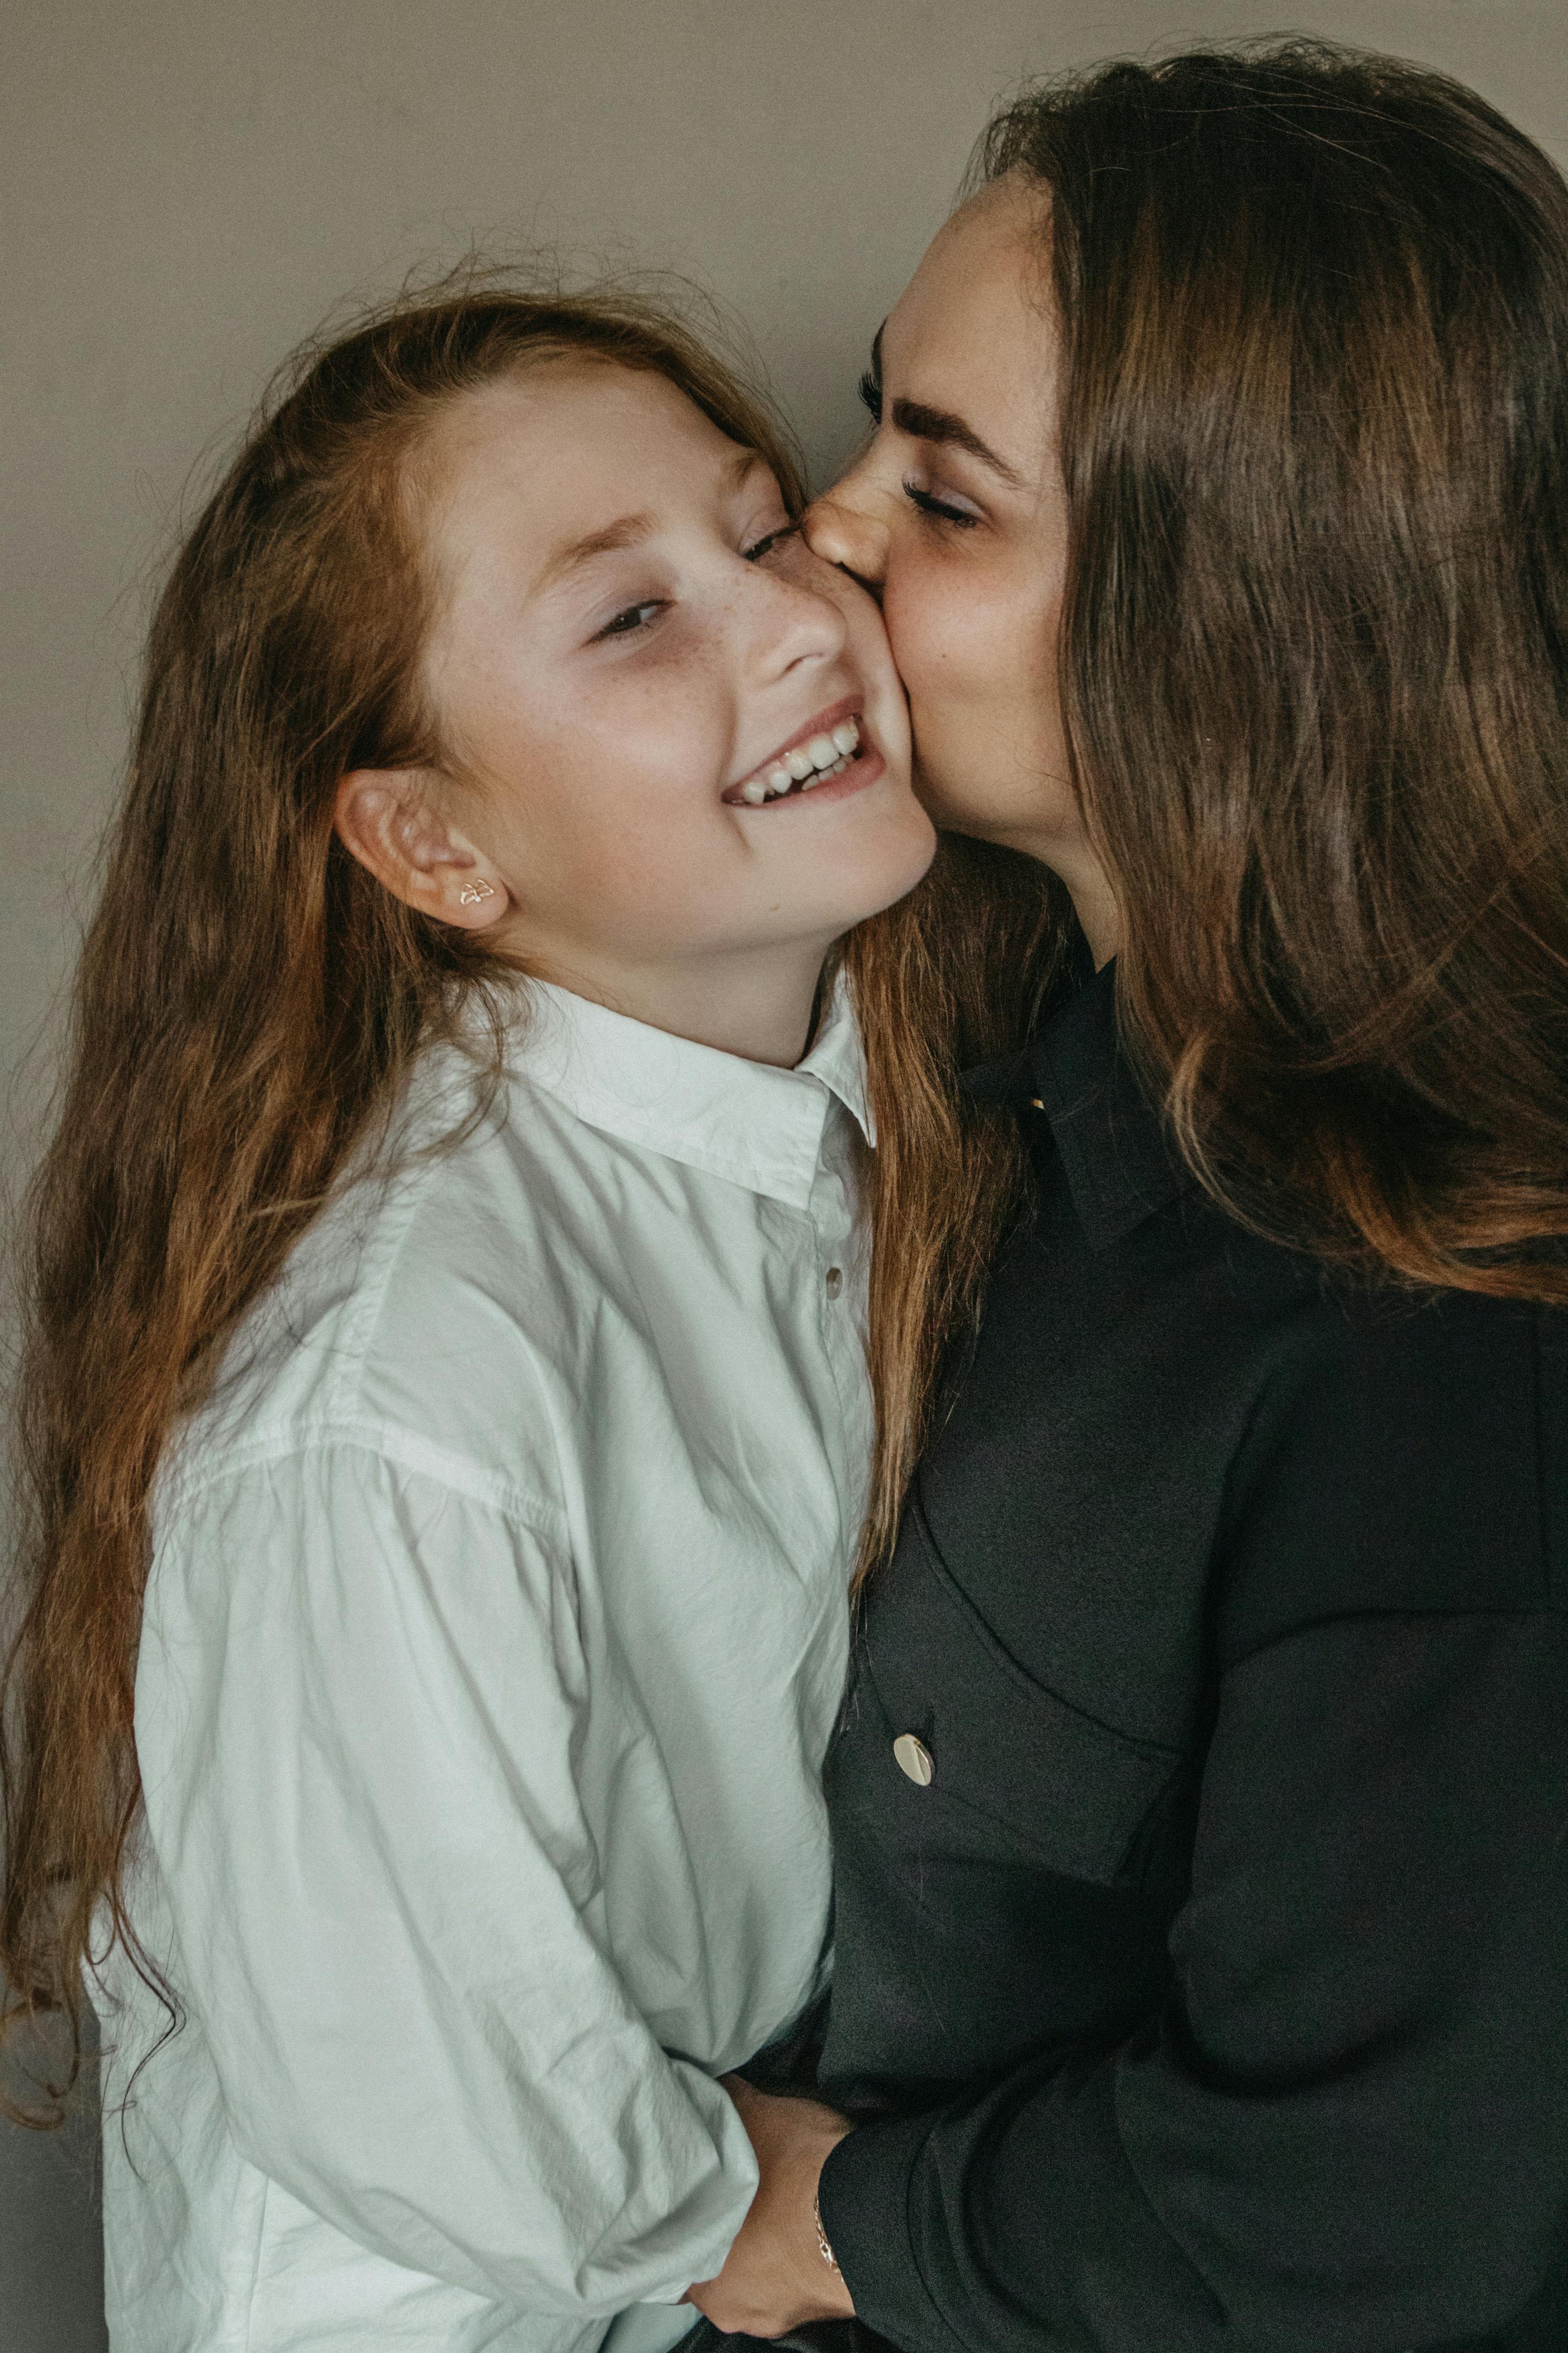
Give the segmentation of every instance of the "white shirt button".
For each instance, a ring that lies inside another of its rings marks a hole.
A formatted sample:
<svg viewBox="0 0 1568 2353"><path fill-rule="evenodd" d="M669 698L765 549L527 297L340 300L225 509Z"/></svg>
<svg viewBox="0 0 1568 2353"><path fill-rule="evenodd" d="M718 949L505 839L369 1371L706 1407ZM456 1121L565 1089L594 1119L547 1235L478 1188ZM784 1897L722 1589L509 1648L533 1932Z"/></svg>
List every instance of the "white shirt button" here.
<svg viewBox="0 0 1568 2353"><path fill-rule="evenodd" d="M833 1266L827 1270L826 1277L826 1289L828 1299L837 1299L842 1292L844 1281L843 1271L838 1266Z"/></svg>
<svg viewBox="0 0 1568 2353"><path fill-rule="evenodd" d="M934 1777L934 1762L929 1750L915 1734L905 1732L897 1736L893 1744L894 1757L903 1773L910 1781L922 1788L930 1786Z"/></svg>

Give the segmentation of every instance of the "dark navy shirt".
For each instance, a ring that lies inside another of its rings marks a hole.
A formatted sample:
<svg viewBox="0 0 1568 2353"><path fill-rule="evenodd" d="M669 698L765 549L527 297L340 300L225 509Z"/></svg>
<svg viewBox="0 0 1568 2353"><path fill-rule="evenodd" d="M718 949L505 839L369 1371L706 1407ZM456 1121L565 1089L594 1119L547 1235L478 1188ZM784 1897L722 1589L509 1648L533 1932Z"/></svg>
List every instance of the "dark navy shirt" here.
<svg viewBox="0 0 1568 2353"><path fill-rule="evenodd" d="M823 2086L858 2123L824 2168L821 2211L862 2320L912 2353L1411 2353L1435 2348L1565 2353L1568 2310L1568 1313L1476 1296L1359 1287L1242 1229L1184 1176L1117 1046L1111 967L1055 1013L1021 1062L976 1082L1017 1100L1037 1166L1035 1210L997 1264L977 1342L912 1492L896 1557L869 1589L851 1695L828 1767L837 1859L837 1961Z"/></svg>

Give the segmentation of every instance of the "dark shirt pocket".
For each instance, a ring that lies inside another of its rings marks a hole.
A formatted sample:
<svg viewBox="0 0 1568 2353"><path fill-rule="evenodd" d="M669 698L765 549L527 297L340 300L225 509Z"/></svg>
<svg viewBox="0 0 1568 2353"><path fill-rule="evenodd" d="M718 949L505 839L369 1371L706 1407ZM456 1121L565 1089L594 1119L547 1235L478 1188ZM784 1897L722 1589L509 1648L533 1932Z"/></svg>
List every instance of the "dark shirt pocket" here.
<svg viewBox="0 0 1568 2353"><path fill-rule="evenodd" d="M916 1507L910 1508L896 1557L870 1589L854 1683L827 1769L836 1851L836 1991L823 2077L840 2104L858 2114L931 2103L1022 2061L1100 2048L1155 2010L1169 1978L1168 1925L1184 1887L1191 1837L1184 1802L1191 1767L1183 1751L1124 1735L1034 1680L1001 1642L949 1573ZM896 1750L910 1735L930 1759L930 1779L910 1778Z"/></svg>
<svg viewBox="0 0 1568 2353"><path fill-rule="evenodd" d="M910 1508L897 1569L901 1590L874 1597L865 1629L864 1661L889 1721L920 1739L932 1761L931 1784L912 1792L932 1812L955 1808L973 1820L969 1835L988 1849L1021 1851L1054 1873L1108 1885L1121 1878L1137 1834L1183 1763L1183 1749L1128 1736L1036 1681L1002 1643L947 1569L917 1503ZM888 1770L906 1779L890 1753ZM962 1846L965 1831L955 1823L953 1836Z"/></svg>

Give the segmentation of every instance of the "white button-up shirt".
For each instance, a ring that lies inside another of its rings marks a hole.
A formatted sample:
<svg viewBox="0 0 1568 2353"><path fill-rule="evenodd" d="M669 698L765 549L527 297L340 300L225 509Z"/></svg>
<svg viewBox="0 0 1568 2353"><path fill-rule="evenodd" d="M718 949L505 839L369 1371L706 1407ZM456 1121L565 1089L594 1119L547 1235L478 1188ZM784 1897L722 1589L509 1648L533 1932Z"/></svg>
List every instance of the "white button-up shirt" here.
<svg viewBox="0 0 1568 2353"><path fill-rule="evenodd" d="M678 2299L720 2267L757 2181L746 2135L715 2077L776 2036L821 1982L830 1878L819 1773L846 1672L847 1577L865 1497L871 1434L854 1127L868 1125L858 1033L841 989L806 1060L786 1071L722 1054L535 984L496 1111L453 1150L414 1149L452 1124L460 1058L432 1054L408 1107L396 1178L358 1183L317 1221L227 1356L220 1389L184 1430L159 1482L135 1702L145 1810L129 1879L132 1922L180 2009L177 2031L121 1954L102 1968L108 2300L114 2353L587 2353L616 2322L614 2353L669 2345L697 2316Z"/></svg>

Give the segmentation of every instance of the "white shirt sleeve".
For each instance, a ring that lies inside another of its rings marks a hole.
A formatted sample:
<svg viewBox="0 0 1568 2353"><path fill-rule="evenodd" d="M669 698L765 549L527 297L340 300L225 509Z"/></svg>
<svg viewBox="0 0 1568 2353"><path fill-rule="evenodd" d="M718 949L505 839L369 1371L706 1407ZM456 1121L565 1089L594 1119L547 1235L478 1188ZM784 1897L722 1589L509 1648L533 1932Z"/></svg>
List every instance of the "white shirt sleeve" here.
<svg viewBox="0 0 1568 2353"><path fill-rule="evenodd" d="M701 2069L659 2048L595 1936L598 1849L578 1786L589 1699L569 1563L511 1513L370 1448L339 1441L241 1468L168 1505L148 1596L138 1678L137 1734L149 1832L174 1911L179 1989L209 2043L236 2143L247 2159L338 2228L384 2256L528 2310L587 2316L679 2298L691 2282L716 2274L756 2189L756 2167L732 2104Z"/></svg>

